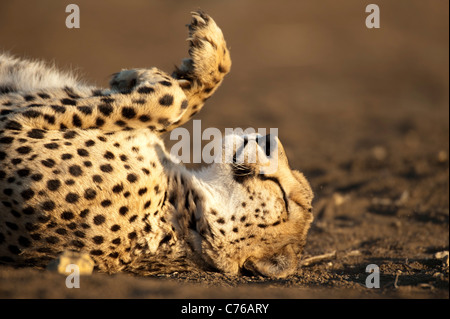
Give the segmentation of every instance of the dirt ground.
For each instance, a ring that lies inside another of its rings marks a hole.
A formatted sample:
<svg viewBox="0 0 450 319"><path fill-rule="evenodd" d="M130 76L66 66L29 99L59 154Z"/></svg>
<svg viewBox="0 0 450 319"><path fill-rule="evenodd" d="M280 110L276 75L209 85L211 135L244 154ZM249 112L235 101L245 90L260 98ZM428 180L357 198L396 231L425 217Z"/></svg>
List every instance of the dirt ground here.
<svg viewBox="0 0 450 319"><path fill-rule="evenodd" d="M284 1L129 1L71 1L79 5L81 13L81 28L76 30L64 27L66 1L46 1L3 0L0 12L0 48L16 55L55 61L58 66L77 70L86 80L106 87L109 75L123 68L157 66L168 71L186 55L187 45L184 41L190 11L201 8L211 14L223 30L232 54L233 66L230 74L196 119L201 119L202 128L276 128L290 160L291 167L302 170L310 181L315 193L315 220L308 237L304 258L336 252L327 258L311 265L303 265L295 276L280 280L257 277L230 277L216 273L174 273L145 278L122 274L114 275L96 274L81 278L81 289L66 289L63 275L35 269L16 269L0 265L0 298L449 298L449 262L438 258L435 254L449 249L449 1L359 1ZM381 29L366 29L365 6L370 3L378 3L381 13ZM378 265L380 273L380 288L368 289L365 284L368 264Z"/></svg>

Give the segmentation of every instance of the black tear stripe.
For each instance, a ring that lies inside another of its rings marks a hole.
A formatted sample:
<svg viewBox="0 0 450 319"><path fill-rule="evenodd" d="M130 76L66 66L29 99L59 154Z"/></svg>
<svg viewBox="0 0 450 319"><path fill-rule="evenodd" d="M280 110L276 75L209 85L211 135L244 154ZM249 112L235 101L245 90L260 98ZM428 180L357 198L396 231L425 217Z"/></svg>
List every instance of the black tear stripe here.
<svg viewBox="0 0 450 319"><path fill-rule="evenodd" d="M264 181L269 180L276 183L279 187L282 192L283 198L283 199L287 213L289 213L288 201L287 200L286 193L283 188L281 184L277 178L273 177L268 177L261 174L258 175L259 179L260 179Z"/></svg>
<svg viewBox="0 0 450 319"><path fill-rule="evenodd" d="M195 214L193 211L190 215L190 218L188 224L188 229L193 229L191 230L197 231L196 222Z"/></svg>
<svg viewBox="0 0 450 319"><path fill-rule="evenodd" d="M190 191L187 191L185 195L185 201L184 206L187 212L188 214L190 210L189 197Z"/></svg>
<svg viewBox="0 0 450 319"><path fill-rule="evenodd" d="M161 205L160 208L161 209L164 207L167 199L167 190L164 194L164 197Z"/></svg>

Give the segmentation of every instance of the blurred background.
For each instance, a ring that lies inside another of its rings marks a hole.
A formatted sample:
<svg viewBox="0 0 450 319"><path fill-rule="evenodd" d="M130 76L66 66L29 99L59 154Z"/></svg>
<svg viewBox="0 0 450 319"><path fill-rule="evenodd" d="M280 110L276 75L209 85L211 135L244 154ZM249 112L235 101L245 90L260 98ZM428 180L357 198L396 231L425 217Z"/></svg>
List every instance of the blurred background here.
<svg viewBox="0 0 450 319"><path fill-rule="evenodd" d="M36 0L0 0L0 49L20 57L47 60L61 68L73 70L87 81L100 86L107 86L110 75L124 68L156 66L170 73L187 55L186 26L190 20L190 11L201 8L212 16L224 32L233 62L232 69L220 88L196 117L202 120L202 128L277 128L292 167L303 171L310 181L315 192L315 221L305 253L311 255L335 249L342 251L358 249L364 258L401 258L420 259L441 250L448 250L449 182L448 156L449 152L449 2L445 0L373 0L271 1L243 0L214 1L210 0L160 1L73 0L69 1ZM374 3L380 7L381 29L366 29L366 5ZM74 2L80 7L80 29L67 29L65 7ZM361 270L365 263L354 266Z"/></svg>
<svg viewBox="0 0 450 319"><path fill-rule="evenodd" d="M190 19L189 11L200 8L209 13L223 30L232 56L233 68L220 89L196 118L202 120L202 127L279 128L279 134L295 164L307 165L317 159L347 157L359 148L390 144L394 135L416 132L417 143L436 144L437 136L448 135L448 0L416 1L375 1L381 10L381 29L367 29L365 7L374 1L349 0L265 1L250 0L208 1L150 1L146 0L118 1L105 1L1 0L0 21L0 48L17 56L41 59L55 63L59 67L76 71L85 80L101 86L107 86L109 75L123 68L146 67L156 66L168 72L187 55L186 27ZM81 29L67 29L65 7L75 2L81 10ZM416 131L427 124L432 130L423 135ZM440 147L444 150L448 147L442 139Z"/></svg>

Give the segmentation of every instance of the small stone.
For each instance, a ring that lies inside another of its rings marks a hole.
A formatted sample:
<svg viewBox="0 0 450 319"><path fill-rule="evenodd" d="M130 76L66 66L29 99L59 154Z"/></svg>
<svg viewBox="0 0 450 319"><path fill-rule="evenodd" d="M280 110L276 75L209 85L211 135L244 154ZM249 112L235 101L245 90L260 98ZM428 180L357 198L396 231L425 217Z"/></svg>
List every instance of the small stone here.
<svg viewBox="0 0 450 319"><path fill-rule="evenodd" d="M442 252L437 252L434 257L437 259L441 260L443 262L443 266L445 267L449 267L449 251L440 251Z"/></svg>
<svg viewBox="0 0 450 319"><path fill-rule="evenodd" d="M58 258L50 262L47 267L48 270L57 272L61 274L67 275L72 274L73 270L70 266L68 270L67 266L74 265L78 266L80 276L81 275L91 275L95 264L89 255L89 254L85 253L70 251L64 251Z"/></svg>
<svg viewBox="0 0 450 319"><path fill-rule="evenodd" d="M448 156L446 151L442 150L438 152L437 159L439 163L444 163L448 161Z"/></svg>
<svg viewBox="0 0 450 319"><path fill-rule="evenodd" d="M401 206L406 204L410 198L409 194L410 193L406 190L402 192L401 196L397 199L395 203L397 206Z"/></svg>
<svg viewBox="0 0 450 319"><path fill-rule="evenodd" d="M333 196L333 198L335 206L340 206L347 201L347 196L342 196L342 195L338 193L334 193Z"/></svg>
<svg viewBox="0 0 450 319"><path fill-rule="evenodd" d="M384 161L387 157L387 149L382 146L377 146L372 149L372 153L375 159L376 159L379 161Z"/></svg>

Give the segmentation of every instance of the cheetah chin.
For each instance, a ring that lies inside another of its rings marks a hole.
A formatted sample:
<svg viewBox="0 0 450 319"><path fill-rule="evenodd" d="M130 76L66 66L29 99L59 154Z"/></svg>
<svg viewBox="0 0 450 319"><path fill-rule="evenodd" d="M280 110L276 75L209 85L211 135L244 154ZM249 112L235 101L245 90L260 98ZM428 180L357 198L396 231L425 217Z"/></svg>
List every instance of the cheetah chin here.
<svg viewBox="0 0 450 319"><path fill-rule="evenodd" d="M300 172L290 169L282 146L276 136L244 135L226 136L222 142L224 151L233 142L233 152L224 155L225 161L212 164L198 171L190 171L173 159L165 149L161 135L185 123L201 110L205 101L214 93L231 67L229 52L221 31L211 17L202 12L193 12L189 28L189 57L170 75L156 68L123 70L113 75L108 89L89 86L79 81L73 75L60 72L40 62L21 60L4 54L0 57L0 263L43 267L66 250L90 254L97 270L110 273L125 271L146 275L165 272L214 270L234 275L251 273L274 277L283 277L295 273L312 218L311 205L313 195L307 180ZM257 160L237 162L236 155L247 153L257 149ZM272 173L264 173L264 165L277 157L277 170Z"/></svg>

